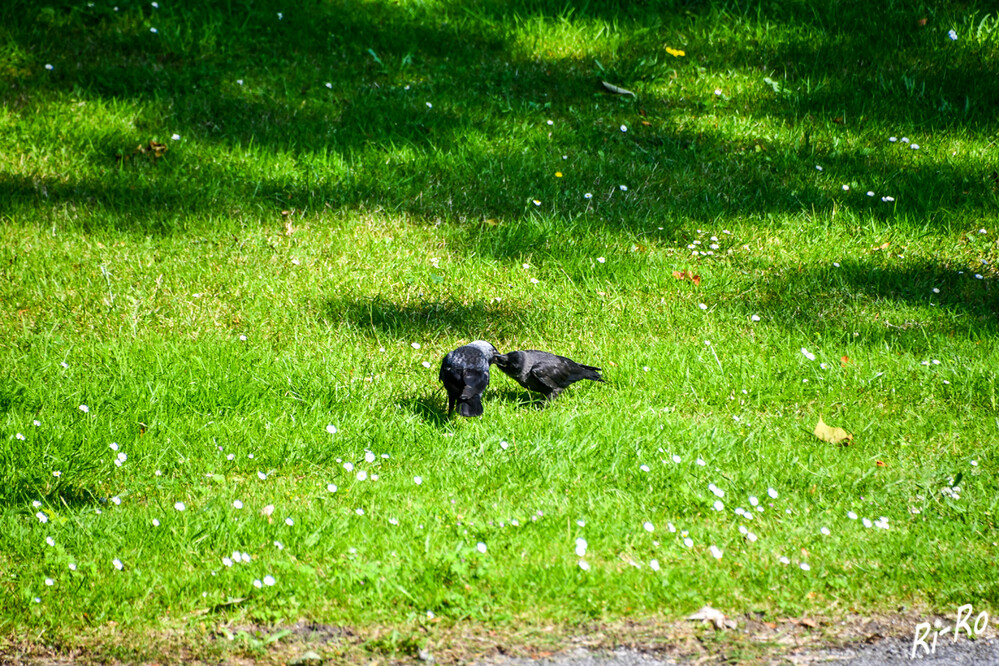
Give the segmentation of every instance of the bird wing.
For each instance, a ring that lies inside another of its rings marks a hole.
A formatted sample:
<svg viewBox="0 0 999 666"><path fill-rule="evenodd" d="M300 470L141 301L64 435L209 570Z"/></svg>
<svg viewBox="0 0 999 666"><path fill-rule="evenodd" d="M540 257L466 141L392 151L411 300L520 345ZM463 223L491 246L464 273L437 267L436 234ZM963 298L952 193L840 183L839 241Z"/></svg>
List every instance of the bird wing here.
<svg viewBox="0 0 999 666"><path fill-rule="evenodd" d="M476 395L480 394L488 387L489 381L489 375L488 370L484 371L477 369L466 369L463 374L463 387L461 393L461 399L466 400Z"/></svg>
<svg viewBox="0 0 999 666"><path fill-rule="evenodd" d="M541 385L551 390L559 389L567 385L565 382L569 377L569 368L563 363L558 360L544 359L534 364L530 371L530 376Z"/></svg>

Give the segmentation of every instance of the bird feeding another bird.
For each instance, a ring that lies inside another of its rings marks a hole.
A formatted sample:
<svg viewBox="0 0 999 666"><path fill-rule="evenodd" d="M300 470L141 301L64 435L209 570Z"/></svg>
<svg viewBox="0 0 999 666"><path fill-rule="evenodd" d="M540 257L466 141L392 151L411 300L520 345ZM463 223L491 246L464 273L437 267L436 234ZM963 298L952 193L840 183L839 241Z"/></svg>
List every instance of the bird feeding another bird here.
<svg viewBox="0 0 999 666"><path fill-rule="evenodd" d="M583 379L599 382L605 382L600 374L601 368L580 364L568 358L539 350L523 350L495 356L493 360L499 369L526 389L544 394L548 401L552 401L566 388L572 384Z"/></svg>
<svg viewBox="0 0 999 666"><path fill-rule="evenodd" d="M491 343L481 340L477 340L447 353L442 361L439 377L448 395L448 416L456 410L460 416L475 417L483 415L481 396L489 384L490 365L496 364L499 369L526 389L543 394L548 402L552 401L568 386L583 379L599 382L605 382L600 373L601 368L581 364L562 356L539 350L528 350L514 351L501 355Z"/></svg>

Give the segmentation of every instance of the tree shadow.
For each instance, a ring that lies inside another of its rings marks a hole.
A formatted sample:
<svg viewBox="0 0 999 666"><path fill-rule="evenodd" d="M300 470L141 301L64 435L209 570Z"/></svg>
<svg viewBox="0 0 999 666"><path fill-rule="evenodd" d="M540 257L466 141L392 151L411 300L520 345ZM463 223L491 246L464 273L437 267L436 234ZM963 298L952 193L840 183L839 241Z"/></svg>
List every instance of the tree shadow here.
<svg viewBox="0 0 999 666"><path fill-rule="evenodd" d="M903 260L886 256L863 261L843 261L839 267L829 265L804 271L792 280L779 278L761 283L740 301L746 315L766 313L769 321L790 329L806 329L830 338L848 340L858 336L865 345L877 345L887 341L900 348L911 348L914 352L928 351L932 338L926 334L970 333L992 336L999 335L999 292L994 278L984 276L965 266L950 265L928 259ZM884 302L906 305L913 309L910 316L904 311L888 316L880 305ZM918 308L946 310L951 316L927 319L918 315Z"/></svg>
<svg viewBox="0 0 999 666"><path fill-rule="evenodd" d="M368 298L351 298L331 299L326 302L321 316L329 324L345 323L360 332L374 336L387 335L399 340L410 340L416 337L440 337L464 339L504 339L522 328L521 314L500 304L492 302L475 301L464 303L449 297L439 300L424 300L402 303L397 303L382 295Z"/></svg>

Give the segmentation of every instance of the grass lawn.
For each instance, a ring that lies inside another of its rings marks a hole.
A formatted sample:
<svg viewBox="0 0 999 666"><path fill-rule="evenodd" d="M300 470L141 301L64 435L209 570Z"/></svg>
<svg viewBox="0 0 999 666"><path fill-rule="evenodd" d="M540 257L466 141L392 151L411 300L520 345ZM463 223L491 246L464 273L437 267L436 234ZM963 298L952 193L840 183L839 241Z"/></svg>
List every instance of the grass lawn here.
<svg viewBox="0 0 999 666"><path fill-rule="evenodd" d="M168 635L193 656L265 655L296 621L346 628L366 660L412 656L449 630L508 631L674 621L708 604L737 619L886 613L903 606L950 613L960 604L998 613L999 326L999 16L987 2L564 2L440 0L203 1L15 0L0 6L0 655L43 645L135 660L155 656ZM506 350L545 349L603 368L606 384L579 382L546 408L495 368L482 419L449 419L437 374L443 354L476 338ZM820 419L852 437L834 445L812 433ZM323 656L345 655L336 640Z"/></svg>

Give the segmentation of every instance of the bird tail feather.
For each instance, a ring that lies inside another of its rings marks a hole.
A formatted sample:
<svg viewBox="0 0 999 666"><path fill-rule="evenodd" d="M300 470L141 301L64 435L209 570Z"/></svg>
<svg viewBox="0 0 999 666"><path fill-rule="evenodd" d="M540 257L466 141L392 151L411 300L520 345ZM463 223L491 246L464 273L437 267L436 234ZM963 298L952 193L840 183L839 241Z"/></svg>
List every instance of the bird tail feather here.
<svg viewBox="0 0 999 666"><path fill-rule="evenodd" d="M484 411L481 400L481 396L475 395L466 400L463 400L459 402L457 407L459 415L466 417L477 417L482 415Z"/></svg>

